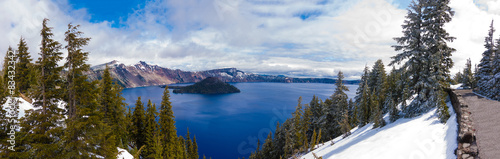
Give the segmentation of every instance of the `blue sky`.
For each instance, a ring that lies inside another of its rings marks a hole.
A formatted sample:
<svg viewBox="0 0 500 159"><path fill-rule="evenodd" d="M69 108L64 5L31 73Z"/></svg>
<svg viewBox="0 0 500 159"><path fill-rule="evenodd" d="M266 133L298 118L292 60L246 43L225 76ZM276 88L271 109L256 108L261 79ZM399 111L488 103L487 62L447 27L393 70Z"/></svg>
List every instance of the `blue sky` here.
<svg viewBox="0 0 500 159"><path fill-rule="evenodd" d="M396 53L391 46L395 44L393 38L401 35L401 28L410 0L220 0L109 0L105 1L93 0L2 0L0 4L0 35L5 35L0 40L0 50L6 50L8 46L15 46L22 35L26 39L33 57L37 58L40 38L38 34L43 17L51 19L49 25L54 27L55 39L63 43L65 30L68 23L80 24L85 36L93 38L84 49L90 52L89 63L95 65L115 60L128 64L134 64L141 60L165 67L193 71L230 67L235 67L246 72L307 77L334 77L337 71L342 70L348 78L354 79L359 77L365 65L372 66L377 59L382 59L386 65ZM456 13L453 21L445 26L449 33L458 39L449 44L458 50L452 55L456 65L451 72L461 70L465 64L465 60L470 57L473 63L479 62L483 48L482 44L491 20L500 18L500 0L453 0L450 5ZM500 27L500 20L495 22Z"/></svg>

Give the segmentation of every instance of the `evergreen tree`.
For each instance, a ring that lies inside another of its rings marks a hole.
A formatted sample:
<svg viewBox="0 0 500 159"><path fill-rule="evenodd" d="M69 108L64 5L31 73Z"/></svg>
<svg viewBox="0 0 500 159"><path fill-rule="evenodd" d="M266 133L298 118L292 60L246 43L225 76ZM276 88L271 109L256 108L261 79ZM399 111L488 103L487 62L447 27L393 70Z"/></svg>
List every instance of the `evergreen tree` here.
<svg viewBox="0 0 500 159"><path fill-rule="evenodd" d="M309 104L310 110L312 114L310 122L310 130L315 130L321 128L321 117L324 115L322 106L323 106L322 102L320 100L317 96L313 95L313 97Z"/></svg>
<svg viewBox="0 0 500 159"><path fill-rule="evenodd" d="M292 115L293 120L293 124L290 131L293 135L292 146L292 150L299 149L303 144L304 138L305 138L303 130L304 130L302 122L303 120L301 119L303 115L303 111L301 101L302 103L302 97L299 97L298 102L298 104L295 111Z"/></svg>
<svg viewBox="0 0 500 159"><path fill-rule="evenodd" d="M370 122L371 112L372 111L371 108L370 104L371 102L371 96L370 94L368 85L366 81L365 80L365 84L363 86L361 96L361 103L358 104L358 106L360 110L360 126L364 126L366 124Z"/></svg>
<svg viewBox="0 0 500 159"><path fill-rule="evenodd" d="M463 77L462 81L464 89L465 88L473 88L474 80L472 70L471 66L472 68L470 57L468 60L467 58L466 66L463 71Z"/></svg>
<svg viewBox="0 0 500 159"><path fill-rule="evenodd" d="M349 105L348 103L349 107L348 111L349 123L351 127L352 127L356 126L359 122L358 117L357 119L358 112L358 108L354 105L357 105L351 100L353 99L349 99Z"/></svg>
<svg viewBox="0 0 500 159"><path fill-rule="evenodd" d="M99 92L97 81L89 82L85 80L77 84L79 85L78 93L75 98L78 98L76 107L75 116L66 120L67 129L65 129L61 144L63 148L62 154L63 158L70 158L78 156L82 157L89 156L96 159L99 155L107 158L111 158L117 156L116 141L116 137L113 133L111 127L103 121L104 115L102 111L102 106L100 105L98 100ZM95 146L99 146L98 150Z"/></svg>
<svg viewBox="0 0 500 159"><path fill-rule="evenodd" d="M146 135L144 134L148 133L145 131L146 121L145 117L144 106L142 102L141 101L141 97L138 97L138 98L135 105L134 111L132 117L132 121L134 126L133 129L133 136L132 140L135 142L136 148L139 148L146 144L145 143L146 139L145 140Z"/></svg>
<svg viewBox="0 0 500 159"><path fill-rule="evenodd" d="M16 66L16 76L19 77L23 77L21 78L16 78L16 86L18 90L22 93L27 93L28 88L32 85L35 84L31 81L36 81L33 76L32 70L32 66L33 67L31 63L33 59L31 57L29 51L28 53L28 48L24 38L21 37L18 46L17 59L18 61L15 66Z"/></svg>
<svg viewBox="0 0 500 159"><path fill-rule="evenodd" d="M448 5L449 0L437 1L432 1L420 0L417 2L412 2L408 11L407 19L403 25L403 36L395 39L399 45L393 46L396 51L403 51L392 58L391 65L405 61L402 67L411 79L409 83L409 89L411 94L417 94L417 96L404 112L407 117L418 115L434 107L438 108L439 113L445 113L446 105L441 104L445 99L442 98L445 88L449 87L447 80L449 77L449 70L453 65L451 54L456 50L447 46L447 42L452 42L455 38L450 36L443 27L445 23L449 22L454 13Z"/></svg>
<svg viewBox="0 0 500 159"><path fill-rule="evenodd" d="M373 99L373 100L377 100L378 105L376 105L380 108L377 108L384 111L384 112L388 111L384 108L385 97L386 93L386 74L384 65L381 59L377 60L372 69L368 83L369 87L371 88L370 91L378 95L373 97L377 99Z"/></svg>
<svg viewBox="0 0 500 159"><path fill-rule="evenodd" d="M368 88L368 80L370 72L369 73L369 69L366 65L361 78L360 82L356 91L355 102L355 109L358 110L356 115L359 123L361 126L365 125L368 121L366 117L367 114L365 113L369 111L366 106L367 102L367 99L365 95L365 90L363 90Z"/></svg>
<svg viewBox="0 0 500 159"><path fill-rule="evenodd" d="M88 59L88 52L84 52L82 49L83 46L87 45L91 38L80 37L84 33L78 30L79 25L75 26L68 24L68 31L65 32L65 40L68 44L65 46L68 52L67 60L64 67L68 69L66 80L67 82L67 97L66 101L68 102L67 107L68 111L67 112L68 118L75 118L76 114L77 105L79 104L79 100L78 93L80 89L83 89L79 84L86 81L87 76L82 73L89 70L90 66L86 62Z"/></svg>
<svg viewBox="0 0 500 159"><path fill-rule="evenodd" d="M271 158L273 149L272 135L272 131L271 133L270 131L262 147L261 156L258 157L262 158Z"/></svg>
<svg viewBox="0 0 500 159"><path fill-rule="evenodd" d="M156 154L155 149L156 142L155 142L157 131L158 123L156 122L156 118L157 114L155 105L151 103L151 100L148 100L146 113L145 120L145 135L144 133L145 143L144 142L145 147L142 156L145 158L154 158L155 154Z"/></svg>
<svg viewBox="0 0 500 159"><path fill-rule="evenodd" d="M344 76L342 71L339 71L337 77L338 78L335 84L336 87L334 92L332 96L331 97L332 101L337 104L341 112L347 112L348 108L348 100L347 102L348 97L346 93L343 91L349 91L349 90L344 84L344 80L343 82Z"/></svg>
<svg viewBox="0 0 500 159"><path fill-rule="evenodd" d="M103 119L107 124L111 126L113 134L115 135L117 139L115 145L117 146L121 146L125 147L127 139L126 131L124 125L126 125L125 114L125 106L124 99L121 95L122 87L115 83L113 83L111 75L110 75L108 66L106 66L105 71L104 69L100 85L101 85L100 90L101 95L100 96L100 103L103 108L104 117Z"/></svg>
<svg viewBox="0 0 500 159"><path fill-rule="evenodd" d="M489 32L487 37L485 37L485 45L484 45L486 49L483 53L482 56L483 56L479 64L478 65L478 72L475 74L477 79L477 88L476 92L480 94L485 95L492 89L492 86L488 84L488 83L492 77L492 61L494 54L495 50L493 40L493 35L495 31L494 27L493 26L493 21L492 21Z"/></svg>
<svg viewBox="0 0 500 159"><path fill-rule="evenodd" d="M313 130L313 133L310 145L311 145L310 148L311 146L311 151L314 151L315 149L315 148L317 141L317 135L316 130Z"/></svg>
<svg viewBox="0 0 500 159"><path fill-rule="evenodd" d="M3 73L2 76L3 82L2 82L4 90L12 90L13 93L16 92L17 88L12 82L8 82L17 79L15 74L16 70L15 72L12 68L15 63L14 63L16 60L16 54L14 50L9 45L9 47L4 58L4 60L2 72ZM2 92L3 93L4 93L6 94L4 95L11 94L10 91ZM14 87L14 89L8 89L11 88Z"/></svg>
<svg viewBox="0 0 500 159"><path fill-rule="evenodd" d="M57 103L61 100L61 81L60 74L62 67L58 66L58 62L62 59L60 50L61 48L61 44L55 40L51 39L53 35L52 28L47 26L48 19L44 19L42 25L41 36L42 36L40 57L37 62L41 74L38 83L39 84L34 93L35 100L33 106L39 110L33 111L28 111L27 116L21 121L22 132L28 132L25 137L30 144L24 152L24 155L30 156L36 158L51 158L60 154L62 148L56 143L60 142L63 131L63 127L61 127L63 119L63 110L59 108Z"/></svg>
<svg viewBox="0 0 500 159"><path fill-rule="evenodd" d="M494 70L493 68L493 72L494 84L493 82L494 87L492 91L491 92L492 95L491 96L492 99L495 99L500 101L500 38L495 41L497 42L495 52L495 57L493 62Z"/></svg>
<svg viewBox="0 0 500 159"><path fill-rule="evenodd" d="M374 123L373 128L382 127L385 125L385 122L383 118L382 110L380 110L377 98L374 96L377 96L378 95L374 93L376 92L372 92L370 99L371 99L371 103L370 104L372 108L370 109L372 110L371 121Z"/></svg>
<svg viewBox="0 0 500 159"><path fill-rule="evenodd" d="M164 158L178 158L180 154L180 150L175 148L175 144L177 143L177 131L175 125L175 119L174 121L175 116L173 115L172 106L170 100L170 96L169 92L168 87L165 87L162 98L161 107L160 105L159 121L160 131L162 135L161 136L161 141L164 149L163 152Z"/></svg>

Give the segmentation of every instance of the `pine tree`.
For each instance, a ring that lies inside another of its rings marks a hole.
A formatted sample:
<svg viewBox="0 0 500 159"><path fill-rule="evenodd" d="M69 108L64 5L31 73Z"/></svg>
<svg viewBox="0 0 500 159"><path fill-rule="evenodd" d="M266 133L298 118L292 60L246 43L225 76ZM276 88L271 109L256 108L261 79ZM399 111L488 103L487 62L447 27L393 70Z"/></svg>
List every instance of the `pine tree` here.
<svg viewBox="0 0 500 159"><path fill-rule="evenodd" d="M179 150L175 149L175 147L177 136L177 131L175 125L175 119L174 121L175 116L173 115L172 106L170 100L170 96L169 92L168 87L165 87L162 98L161 107L160 105L159 121L160 131L162 135L161 137L161 141L164 149L164 158L175 158L179 157L180 153Z"/></svg>
<svg viewBox="0 0 500 159"><path fill-rule="evenodd" d="M411 94L417 94L417 96L404 112L407 117L418 115L434 107L441 108L447 107L441 104L443 100L439 94L443 94L444 89L450 86L447 81L449 78L449 70L453 65L451 54L456 50L447 46L447 42L452 42L455 38L450 36L443 27L445 23L449 22L454 13L448 5L449 0L437 1L430 1L420 0L417 2L412 2L408 11L407 19L403 25L403 36L395 39L399 45L393 46L396 51L403 51L395 56L394 55L391 65L405 61L401 68L408 74L404 77L410 77L409 88ZM444 113L442 109L438 109L440 113Z"/></svg>
<svg viewBox="0 0 500 159"><path fill-rule="evenodd" d="M193 137L192 146L193 144L192 153L192 158L195 159L199 159L198 148L196 138L196 136Z"/></svg>
<svg viewBox="0 0 500 159"><path fill-rule="evenodd" d="M13 82L8 82L17 79L15 74L16 70L15 72L12 68L14 64L15 65L16 58L16 54L14 50L9 45L9 47L4 58L4 60L2 72L3 73L2 77L3 81L2 83L5 90L12 90L13 94L16 92L17 88ZM8 92L3 92L1 93L11 94L10 91L6 91ZM8 89L11 88L14 87L14 89Z"/></svg>
<svg viewBox="0 0 500 159"><path fill-rule="evenodd" d="M372 108L370 109L372 110L371 121L374 123L373 128L382 127L385 125L385 122L383 118L382 110L380 110L377 98L374 97L378 95L374 93L376 92L372 92L370 99L371 99L371 103L370 104Z"/></svg>
<svg viewBox="0 0 500 159"><path fill-rule="evenodd" d="M496 40L497 44L496 43L495 54L493 64L494 67L493 72L494 77L493 75L494 80L493 85L494 87L491 93L493 95L489 96L493 99L499 100L500 102L500 38Z"/></svg>
<svg viewBox="0 0 500 159"><path fill-rule="evenodd" d="M349 119L348 112L344 112L343 115L343 117L341 121L338 121L339 126L340 124L342 135L343 133L343 138L344 138L350 135L350 130L352 129L350 124L348 120Z"/></svg>
<svg viewBox="0 0 500 159"><path fill-rule="evenodd" d="M88 52L84 52L82 49L83 46L87 45L90 40L90 38L79 37L84 33L78 30L79 25L75 26L68 24L68 31L65 32L65 41L68 43L65 47L68 52L67 60L64 67L68 69L66 80L67 80L67 97L66 101L68 102L67 106L68 110L68 118L75 118L76 114L77 105L79 104L79 100L78 93L81 88L78 84L86 81L87 76L82 73L89 70L90 66L86 62L88 59Z"/></svg>
<svg viewBox="0 0 500 159"><path fill-rule="evenodd" d="M18 61L15 66L16 66L16 76L21 77L23 78L16 78L16 86L21 93L27 93L28 88L33 84L35 84L31 81L36 81L33 76L32 69L32 65L31 63L33 59L32 59L28 50L29 49L24 39L24 38L21 37L18 46L17 59Z"/></svg>
<svg viewBox="0 0 500 159"><path fill-rule="evenodd" d="M312 116L311 115L310 126L310 130L315 130L320 128L321 126L321 122L320 120L323 115L324 115L322 105L319 98L317 96L313 95L313 97L309 104L310 109Z"/></svg>
<svg viewBox="0 0 500 159"><path fill-rule="evenodd" d="M293 115L293 124L291 130L292 135L293 134L293 140L292 148L293 150L298 149L303 145L303 142L305 137L303 134L303 126L302 121L301 119L303 115L303 111L301 101L302 101L302 97L299 97L298 102L298 104L295 111L292 115Z"/></svg>
<svg viewBox="0 0 500 159"><path fill-rule="evenodd" d="M348 100L347 102L348 97L346 93L343 91L349 91L348 86L347 88L344 84L344 76L342 71L339 71L337 77L338 78L335 84L336 87L334 92L332 96L331 97L332 101L337 104L340 110L340 111L345 112L348 110Z"/></svg>
<svg viewBox="0 0 500 159"><path fill-rule="evenodd" d="M108 158L114 157L118 154L116 147L116 137L113 133L111 127L103 121L104 115L102 111L102 107L97 99L99 95L99 90L97 87L97 81L90 82L84 81L79 83L78 96L77 94L78 100L77 109L73 118L67 118L66 123L67 127L64 132L64 135L62 139L62 145L63 149L62 154L63 158L71 158L77 156L90 156L94 158L98 157L98 155ZM99 149L94 148L99 145Z"/></svg>
<svg viewBox="0 0 500 159"><path fill-rule="evenodd" d="M141 101L141 97L138 97L138 98L135 105L134 111L132 117L132 121L134 126L133 129L133 139L131 139L135 142L136 148L139 148L145 145L145 139L146 135L144 134L148 133L145 131L146 121L145 117L144 106L142 102Z"/></svg>
<svg viewBox="0 0 500 159"><path fill-rule="evenodd" d="M483 53L482 56L483 56L479 64L478 65L478 72L475 74L478 81L477 82L477 88L476 92L483 95L486 95L493 88L488 83L492 77L492 61L494 54L495 45L493 42L493 35L495 31L494 27L493 26L493 21L492 21L489 32L487 37L485 37L485 45L484 45L486 49Z"/></svg>
<svg viewBox="0 0 500 159"><path fill-rule="evenodd" d="M313 133L310 145L311 149L311 151L315 150L315 148L317 141L317 135L316 130L313 130Z"/></svg>
<svg viewBox="0 0 500 159"><path fill-rule="evenodd" d="M464 89L465 88L473 88L474 80L472 72L472 68L470 67L472 67L470 57L468 60L467 58L466 66L463 71L463 81L462 81Z"/></svg>
<svg viewBox="0 0 500 159"><path fill-rule="evenodd" d="M358 106L360 110L360 126L362 126L370 122L371 112L372 112L370 104L371 102L371 97L368 85L366 80L365 83L363 86L361 95L360 100L361 98L361 103L358 104Z"/></svg>
<svg viewBox="0 0 500 159"><path fill-rule="evenodd" d="M368 80L370 72L369 73L369 69L366 65L361 78L360 82L356 91L355 102L355 109L358 110L356 115L358 120L358 122L361 126L365 125L368 121L369 120L365 120L366 111L368 111L366 105L366 99L364 95L364 89L367 88L368 88Z"/></svg>
<svg viewBox="0 0 500 159"><path fill-rule="evenodd" d="M35 101L32 105L39 110L33 111L28 111L26 118L22 119L21 126L22 127L21 131L28 132L24 137L29 140L30 144L24 154L36 158L51 158L60 154L62 148L56 143L60 142L63 131L63 127L61 127L63 119L62 113L63 109L59 108L57 103L61 100L61 82L60 73L63 68L58 66L58 62L62 59L60 50L61 48L61 44L55 40L51 39L53 35L52 28L47 26L48 19L44 19L42 25L41 36L42 36L40 57L37 62L41 74L38 83L39 85L34 93Z"/></svg>
<svg viewBox="0 0 500 159"><path fill-rule="evenodd" d="M122 87L115 83L113 83L111 75L110 75L108 66L106 66L105 71L104 69L100 85L101 85L100 90L100 103L103 108L104 117L103 119L107 124L111 126L113 134L115 135L117 139L115 145L117 146L121 146L125 147L127 139L127 136L125 128L127 128L122 125L126 125L125 114L125 106L124 99L121 94Z"/></svg>
<svg viewBox="0 0 500 159"><path fill-rule="evenodd" d="M272 154L270 153L273 151L272 132L269 132L269 133L262 147L261 156L258 157L262 158L271 158Z"/></svg>
<svg viewBox="0 0 500 159"><path fill-rule="evenodd" d="M156 154L155 150L155 146L156 142L155 142L157 131L158 124L156 121L157 111L156 113L156 108L155 104L151 104L151 100L148 100L146 113L145 120L145 135L144 133L145 143L144 142L145 147L142 156L145 158L154 158L155 153Z"/></svg>
<svg viewBox="0 0 500 159"><path fill-rule="evenodd" d="M373 97L377 100L378 105L379 109L384 111L385 113L386 109L385 110L384 106L386 91L386 85L387 85L385 68L383 63L381 59L377 60L372 69L368 83L369 87L371 88L370 91L378 95Z"/></svg>

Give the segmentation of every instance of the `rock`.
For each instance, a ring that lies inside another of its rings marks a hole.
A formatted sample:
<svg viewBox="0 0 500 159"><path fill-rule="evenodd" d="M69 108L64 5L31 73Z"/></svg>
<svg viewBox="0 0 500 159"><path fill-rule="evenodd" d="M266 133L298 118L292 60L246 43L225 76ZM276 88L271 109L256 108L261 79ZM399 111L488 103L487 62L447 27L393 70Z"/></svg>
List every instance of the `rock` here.
<svg viewBox="0 0 500 159"><path fill-rule="evenodd" d="M465 158L463 159L470 157L470 155L468 154L462 154L462 158Z"/></svg>
<svg viewBox="0 0 500 159"><path fill-rule="evenodd" d="M463 148L467 148L470 147L470 143L463 143L462 147L463 145Z"/></svg>

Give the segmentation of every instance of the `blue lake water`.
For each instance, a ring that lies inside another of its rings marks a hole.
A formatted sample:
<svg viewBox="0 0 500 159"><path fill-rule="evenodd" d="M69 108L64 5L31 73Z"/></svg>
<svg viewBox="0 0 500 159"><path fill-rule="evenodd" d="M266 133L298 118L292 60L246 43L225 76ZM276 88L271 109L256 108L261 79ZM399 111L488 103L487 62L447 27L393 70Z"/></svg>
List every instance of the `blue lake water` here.
<svg viewBox="0 0 500 159"><path fill-rule="evenodd" d="M239 157L243 157L248 158L251 152L255 150L257 146L257 139L264 141L270 131L274 131L277 122L283 123L287 118L291 117L291 113L296 109L298 99L301 95L303 99L302 104L309 103L314 94L323 100L333 94L335 88L335 84L309 83L231 83L242 91L241 93L218 95L184 94L174 94L171 89L171 100L175 117L178 134L184 136L189 128L190 133L195 135L197 140L200 158L205 155L214 159L235 159ZM146 105L148 98L159 107L164 88L154 86L152 87L145 87L124 89L122 93L130 107L134 107L135 102L140 95L143 101ZM354 98L357 85L348 85L349 91L347 93L350 98Z"/></svg>

